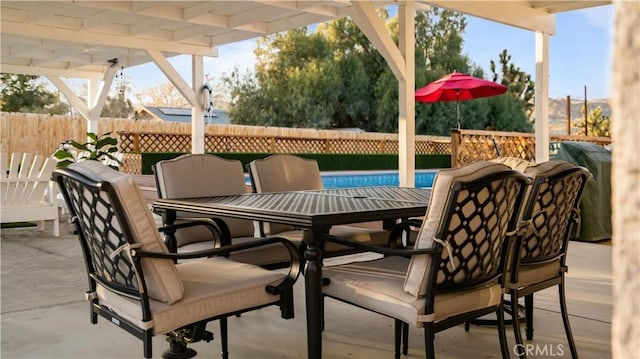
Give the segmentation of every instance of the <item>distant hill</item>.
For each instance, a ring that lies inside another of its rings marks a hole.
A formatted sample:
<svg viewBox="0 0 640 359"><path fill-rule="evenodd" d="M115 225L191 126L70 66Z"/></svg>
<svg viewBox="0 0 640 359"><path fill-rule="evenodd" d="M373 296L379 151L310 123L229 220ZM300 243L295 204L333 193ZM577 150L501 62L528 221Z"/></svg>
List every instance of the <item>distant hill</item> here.
<svg viewBox="0 0 640 359"><path fill-rule="evenodd" d="M566 135L567 133L566 98L558 98L554 99L549 99L549 109L550 131L551 135ZM582 129L573 127L574 124L579 124L583 117L582 108L584 105L584 100L571 99L570 111L572 126L571 130L572 134L581 133ZM599 106L601 107L603 115L607 116L611 116L611 110L609 102L609 99L593 99L588 101L588 111L591 111Z"/></svg>

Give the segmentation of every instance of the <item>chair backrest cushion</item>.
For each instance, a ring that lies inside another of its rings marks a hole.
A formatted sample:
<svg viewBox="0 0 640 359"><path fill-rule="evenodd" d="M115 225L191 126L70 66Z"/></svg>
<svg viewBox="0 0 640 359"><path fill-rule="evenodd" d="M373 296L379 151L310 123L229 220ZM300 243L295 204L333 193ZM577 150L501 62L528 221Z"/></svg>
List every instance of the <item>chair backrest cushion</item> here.
<svg viewBox="0 0 640 359"><path fill-rule="evenodd" d="M232 195L247 193L242 163L237 160L230 160L210 154L186 154L173 159L156 162L155 171L160 198L173 198L171 199ZM254 229L252 221L225 217L221 217L229 228L232 237L254 236ZM210 234L205 232L203 238L190 231L188 235L177 237L179 246L205 239L210 239ZM191 213L188 217L195 217Z"/></svg>
<svg viewBox="0 0 640 359"><path fill-rule="evenodd" d="M109 182L114 189L122 205L124 212L121 217L126 220L131 230L133 243L140 243L142 249L147 251L167 253L168 251L157 229L155 222L144 198L134 179L129 176L120 173L97 161L87 160L72 164L69 168L97 182ZM169 259L158 259L146 258L141 261L149 297L170 304L182 299L184 288L173 261Z"/></svg>
<svg viewBox="0 0 640 359"><path fill-rule="evenodd" d="M302 158L294 155L284 154L276 154L263 159L252 161L249 165L257 192L274 192L285 191L306 190L323 189L320 171L316 160Z"/></svg>
<svg viewBox="0 0 640 359"><path fill-rule="evenodd" d="M463 182L475 180L491 174L510 170L510 168L502 164L480 161L467 166L455 169L445 169L438 171L431 191L431 195L428 208L422 225L416 238L415 248L429 248L434 246L435 239L445 210L447 205L452 186L456 182ZM431 266L432 255L413 255L405 279L404 290L416 297L420 297L425 291L427 284L427 279ZM448 254L443 249L442 258L445 258Z"/></svg>
<svg viewBox="0 0 640 359"><path fill-rule="evenodd" d="M510 167L515 170L522 172L524 172L528 167L533 165L533 163L524 159L516 157L500 157L495 159L489 160L491 162L504 164Z"/></svg>
<svg viewBox="0 0 640 359"><path fill-rule="evenodd" d="M523 245L520 258L531 261L537 259L543 260L560 255L565 246L565 242L568 238L573 211L578 209L581 194L588 175L588 171L574 164L565 161L553 160L528 167L525 171L526 175L533 179L526 196L527 205L530 209L531 222L523 240ZM558 175L568 170L562 177Z"/></svg>
<svg viewBox="0 0 640 359"><path fill-rule="evenodd" d="M252 161L249 166L254 187L257 193L268 192L274 192L323 189L321 176L317 161L287 154L276 154L265 158ZM265 226L266 233L273 234L289 230L294 227L271 223Z"/></svg>

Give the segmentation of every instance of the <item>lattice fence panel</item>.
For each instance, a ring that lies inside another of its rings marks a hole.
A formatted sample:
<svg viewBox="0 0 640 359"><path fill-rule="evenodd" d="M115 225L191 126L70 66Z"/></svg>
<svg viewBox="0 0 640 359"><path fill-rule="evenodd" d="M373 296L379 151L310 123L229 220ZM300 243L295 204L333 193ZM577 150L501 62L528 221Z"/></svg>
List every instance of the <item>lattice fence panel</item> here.
<svg viewBox="0 0 640 359"><path fill-rule="evenodd" d="M386 140L384 144L385 151L383 152L386 153L397 154L399 150L399 141L397 140ZM421 153L417 150L416 148L416 153ZM416 142L416 147L418 147L417 144Z"/></svg>
<svg viewBox="0 0 640 359"><path fill-rule="evenodd" d="M255 153L270 152L269 149L271 145L272 139L268 137L238 136L227 136L207 135L205 138L205 150L208 152L248 152Z"/></svg>
<svg viewBox="0 0 640 359"><path fill-rule="evenodd" d="M292 138L285 137L281 138L276 138L273 150L274 153L324 153L327 146L327 143L325 139L299 138Z"/></svg>
<svg viewBox="0 0 640 359"><path fill-rule="evenodd" d="M449 141L428 141L428 147L426 151L423 153L438 154L451 154L451 142Z"/></svg>
<svg viewBox="0 0 640 359"><path fill-rule="evenodd" d="M146 152L191 152L191 135L175 134L151 134L141 133L140 138L139 151Z"/></svg>
<svg viewBox="0 0 640 359"><path fill-rule="evenodd" d="M120 133L118 144L119 148L120 151L124 153L137 151L136 150L134 144L134 138L138 138L136 137L138 136L131 133Z"/></svg>
<svg viewBox="0 0 640 359"><path fill-rule="evenodd" d="M130 174L140 174L142 166L142 157L140 154L130 153L123 153L123 157L121 165L119 169L120 172Z"/></svg>
<svg viewBox="0 0 640 359"><path fill-rule="evenodd" d="M500 157L515 157L531 161L535 161L535 138L533 134L526 133L504 132L481 131L473 130L458 130L452 132L452 152L454 167L461 167L482 160L488 160Z"/></svg>
<svg viewBox="0 0 640 359"><path fill-rule="evenodd" d="M499 135L494 137L500 155L496 154L496 157L514 157L524 159L528 161L535 161L535 137L529 136L501 136Z"/></svg>
<svg viewBox="0 0 640 359"><path fill-rule="evenodd" d="M416 141L415 146L415 150L416 154L418 154L429 153L430 145L429 141Z"/></svg>
<svg viewBox="0 0 640 359"><path fill-rule="evenodd" d="M489 160L497 157L493 145L492 140L490 136L463 136L460 140L460 145L458 153L456 155L456 161L459 167L483 160Z"/></svg>
<svg viewBox="0 0 640 359"><path fill-rule="evenodd" d="M327 153L346 154L352 153L361 154L369 154L388 153L384 146L384 142L375 140L344 139L332 139L328 141Z"/></svg>

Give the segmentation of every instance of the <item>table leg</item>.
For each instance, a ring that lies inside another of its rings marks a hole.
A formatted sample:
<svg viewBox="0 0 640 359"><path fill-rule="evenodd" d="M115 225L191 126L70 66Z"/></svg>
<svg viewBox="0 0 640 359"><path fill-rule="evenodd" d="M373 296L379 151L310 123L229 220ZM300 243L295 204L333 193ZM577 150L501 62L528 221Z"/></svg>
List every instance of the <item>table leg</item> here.
<svg viewBox="0 0 640 359"><path fill-rule="evenodd" d="M165 234L164 241L170 253L177 253L177 241L175 235L175 229L168 229L163 233ZM176 212L172 210L164 210L162 213L163 221L165 226L171 226L175 224L176 216Z"/></svg>
<svg viewBox="0 0 640 359"><path fill-rule="evenodd" d="M307 334L308 358L320 359L322 356L322 327L324 312L323 308L322 283L322 252L320 248L320 236L310 231L304 231L304 241L306 245L305 255L306 263L304 272L305 280L306 307L307 323Z"/></svg>

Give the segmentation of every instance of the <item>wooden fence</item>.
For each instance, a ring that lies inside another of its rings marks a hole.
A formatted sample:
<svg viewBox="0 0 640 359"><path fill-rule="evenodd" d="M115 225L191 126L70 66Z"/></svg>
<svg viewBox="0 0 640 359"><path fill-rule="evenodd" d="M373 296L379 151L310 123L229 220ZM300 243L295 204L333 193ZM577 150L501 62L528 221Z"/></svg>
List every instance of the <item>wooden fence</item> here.
<svg viewBox="0 0 640 359"><path fill-rule="evenodd" d="M398 153L398 134L364 133L344 131L251 126L208 124L205 127L205 148L207 152L305 153ZM30 152L50 156L62 142L71 138L83 142L87 130L87 123L83 118L77 117L14 113L1 113L2 152ZM124 153L133 152L191 152L191 127L189 123L164 122L156 120L138 120L103 118L98 121L98 134L111 132L119 137L119 150ZM416 153L451 153L450 141L449 137L435 136L416 136Z"/></svg>
<svg viewBox="0 0 640 359"><path fill-rule="evenodd" d="M73 139L83 142L86 137L87 129L87 122L84 118L78 117L36 114L14 113L1 112L0 117L1 122L0 129L1 148L2 152L28 152L48 156L52 154L61 143L69 139ZM98 130L100 134L108 132L116 134L122 131L143 131L165 133L172 133L184 131L190 132L190 125L182 123L165 123L154 120L140 120L136 121L128 119L103 118L98 121Z"/></svg>
<svg viewBox="0 0 640 359"><path fill-rule="evenodd" d="M355 138L341 137L310 137L300 133L296 136L262 135L247 135L223 134L205 135L205 152L260 153L319 153L342 154L391 154L398 153L398 142L397 135L362 133ZM125 153L132 152L189 152L191 148L191 134L166 134L139 132L120 132L120 150ZM431 136L418 136L423 138L416 139L416 154L451 154L450 138L440 139L428 138Z"/></svg>
<svg viewBox="0 0 640 359"><path fill-rule="evenodd" d="M398 153L398 134L364 133L341 131L254 126L207 124L205 128L205 152L295 153L335 153L389 154ZM535 161L535 134L523 133L465 130L454 130L451 137L429 136L415 136L416 154L451 154L453 167L459 167L473 162L501 157L515 157ZM73 139L82 141L87 131L87 120L77 117L14 113L1 113L0 133L2 152L28 152L49 156L64 140ZM119 137L119 150L125 154L122 169L126 173L140 173L140 156L131 152L191 152L191 126L187 123L165 122L154 120L139 120L104 118L98 121L98 133L111 132ZM585 141L604 145L612 143L610 138L573 136L551 136L551 142L574 141Z"/></svg>
<svg viewBox="0 0 640 359"><path fill-rule="evenodd" d="M452 168L460 167L477 161L493 159L499 157L515 157L535 162L535 135L531 133L503 132L491 131L469 130L453 130L451 138L451 151ZM606 137L564 136L550 136L550 142L578 141L595 143L601 145L606 145L611 144L611 139Z"/></svg>

